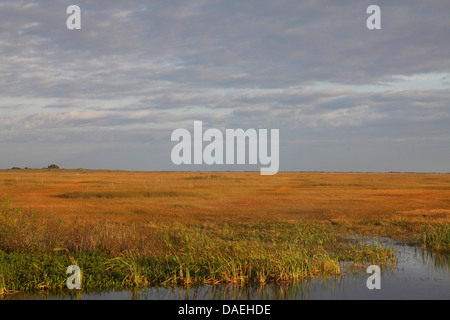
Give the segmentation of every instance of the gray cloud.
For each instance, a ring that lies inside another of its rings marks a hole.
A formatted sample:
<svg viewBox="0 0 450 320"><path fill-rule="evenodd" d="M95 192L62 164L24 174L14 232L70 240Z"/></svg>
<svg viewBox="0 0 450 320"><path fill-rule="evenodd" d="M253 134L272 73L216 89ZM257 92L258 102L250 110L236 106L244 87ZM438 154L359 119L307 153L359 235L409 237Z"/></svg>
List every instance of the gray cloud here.
<svg viewBox="0 0 450 320"><path fill-rule="evenodd" d="M443 1L378 1L382 11L382 30L369 31L365 26L369 1L243 1L120 1L78 1L82 11L82 30L68 31L65 24L67 18L66 9L71 1L11 1L0 4L0 141L6 149L16 150L27 141L39 142L39 147L53 149L56 144L72 143L84 151L83 145L150 142L149 151L170 149L169 137L172 129L191 124L194 119L203 120L206 125L220 128L253 127L282 128L282 148L285 154L284 168L297 169L291 142L303 147L307 141L316 141L315 145L327 149L344 141L360 152L371 154L359 141L374 141L394 153L391 141L413 146L418 140L431 141L437 150L449 150L449 102L450 44L448 40L450 3ZM446 159L440 158L428 164L425 160L417 160L416 170L450 170ZM440 74L434 83L424 79L418 87L407 87L420 74ZM311 169L332 170L342 168L324 160L322 168L316 168L311 160ZM12 166L16 158L10 155L0 166ZM376 159L372 155L359 160L374 164ZM319 158L325 155L314 148L308 151ZM38 149L27 144L30 155ZM417 150L416 159L424 158ZM400 164L401 155L393 158ZM349 161L358 167L357 161ZM391 170L386 162L385 170Z"/></svg>

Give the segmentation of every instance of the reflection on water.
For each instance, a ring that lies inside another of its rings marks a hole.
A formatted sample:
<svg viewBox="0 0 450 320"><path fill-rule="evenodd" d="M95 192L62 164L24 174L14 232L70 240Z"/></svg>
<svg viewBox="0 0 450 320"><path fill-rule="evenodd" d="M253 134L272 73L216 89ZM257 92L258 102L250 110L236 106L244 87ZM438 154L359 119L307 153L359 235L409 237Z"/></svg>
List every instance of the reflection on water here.
<svg viewBox="0 0 450 320"><path fill-rule="evenodd" d="M250 299L265 300L271 300L326 299L450 299L450 255L440 256L407 245L395 244L391 242L389 246L393 247L398 258L398 262L395 268L381 270L381 290L369 290L365 284L370 274L360 274L326 278L306 279L299 283L287 285L268 284L263 286L225 286L221 285L181 288L152 287L137 291L123 291L92 293L75 293L69 296L28 296L24 297L16 296L10 298L19 299L72 299L95 300L121 300L126 299L159 300L246 300Z"/></svg>

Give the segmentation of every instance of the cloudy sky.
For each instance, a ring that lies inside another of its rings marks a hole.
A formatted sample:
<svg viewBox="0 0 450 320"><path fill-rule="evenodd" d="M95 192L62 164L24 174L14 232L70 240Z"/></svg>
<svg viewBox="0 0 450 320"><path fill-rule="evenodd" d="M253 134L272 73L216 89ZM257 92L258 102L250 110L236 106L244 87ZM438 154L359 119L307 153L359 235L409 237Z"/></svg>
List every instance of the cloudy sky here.
<svg viewBox="0 0 450 320"><path fill-rule="evenodd" d="M293 0L180 0L118 1L108 0L86 1L39 1L3 0L0 4L0 168L21 167L45 167L53 162L65 168L85 168L139 170L241 170L238 166L195 166L179 168L171 163L171 132L179 127L193 130L193 120L202 120L204 128L280 129L280 170L450 172L450 1L388 0L305 1ZM81 7L81 30L68 30L66 9L71 3ZM381 7L381 30L368 30L366 9L372 3ZM245 169L259 170L259 164Z"/></svg>

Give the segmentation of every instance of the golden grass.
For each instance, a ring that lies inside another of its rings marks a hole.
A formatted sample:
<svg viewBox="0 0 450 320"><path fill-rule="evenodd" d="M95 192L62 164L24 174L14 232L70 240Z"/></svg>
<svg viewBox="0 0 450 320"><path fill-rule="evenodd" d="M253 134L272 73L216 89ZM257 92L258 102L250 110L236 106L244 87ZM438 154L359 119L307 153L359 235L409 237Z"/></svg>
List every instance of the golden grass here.
<svg viewBox="0 0 450 320"><path fill-rule="evenodd" d="M180 223L186 225L200 225L204 227L213 227L219 223L246 224L273 222L311 222L330 225L338 232L386 236L404 240L417 236L432 225L450 223L450 174L381 173L279 173L273 176L262 176L255 172L140 172L73 170L2 170L0 174L0 196L12 199L17 206L40 212L42 217L60 218L66 221L76 221L80 224L94 224L98 223L143 225Z"/></svg>
<svg viewBox="0 0 450 320"><path fill-rule="evenodd" d="M0 174L0 198L11 199L0 202L0 295L17 290L48 290L63 287L68 260L60 251L76 258L86 275L84 287L106 289L157 284L176 285L229 283L238 284L261 282L291 282L307 277L344 274L347 263L359 270L369 264L387 265L395 262L392 249L350 240L346 234L384 236L419 243L433 251L445 253L450 252L450 174L352 173L280 173L274 176L265 176L249 172L143 172L68 170L2 170Z"/></svg>

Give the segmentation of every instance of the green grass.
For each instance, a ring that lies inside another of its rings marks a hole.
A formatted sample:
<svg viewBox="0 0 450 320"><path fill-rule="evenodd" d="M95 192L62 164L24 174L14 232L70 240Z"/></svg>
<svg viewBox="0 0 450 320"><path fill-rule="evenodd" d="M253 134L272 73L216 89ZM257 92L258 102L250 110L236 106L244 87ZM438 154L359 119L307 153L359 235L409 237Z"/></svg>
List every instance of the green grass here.
<svg viewBox="0 0 450 320"><path fill-rule="evenodd" d="M439 224L431 227L424 231L420 238L418 242L424 247L433 251L440 253L446 253L446 254L450 253L450 224L445 223L443 224Z"/></svg>
<svg viewBox="0 0 450 320"><path fill-rule="evenodd" d="M3 293L59 290L66 291L67 267L76 263L83 271L82 286L84 290L103 290L120 289L153 285L178 286L209 284L232 284L241 285L255 283L290 283L309 277L340 275L349 271L344 268L342 262L351 261L351 265L361 267L372 264L386 265L394 260L393 250L374 245L339 241L329 228L310 224L290 223L266 223L247 225L232 225L224 224L209 228L176 224L141 226L86 226L62 221L44 221L34 212L24 211L3 200L0 207L0 269L1 289Z"/></svg>

